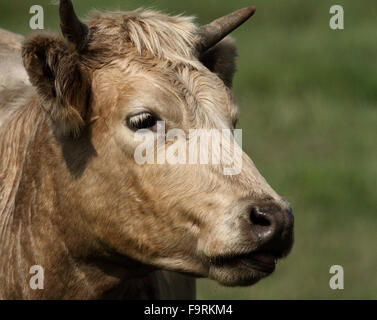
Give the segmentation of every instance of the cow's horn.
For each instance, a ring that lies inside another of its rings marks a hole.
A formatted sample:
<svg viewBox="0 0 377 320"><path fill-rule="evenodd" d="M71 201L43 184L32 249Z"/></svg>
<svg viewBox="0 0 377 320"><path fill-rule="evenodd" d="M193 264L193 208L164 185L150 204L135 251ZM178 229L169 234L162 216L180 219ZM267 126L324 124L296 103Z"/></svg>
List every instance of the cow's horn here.
<svg viewBox="0 0 377 320"><path fill-rule="evenodd" d="M200 53L204 53L207 50L212 47L220 41L238 27L250 18L254 13L256 9L254 6L244 8L222 17L217 19L210 23L199 28L199 41L197 49Z"/></svg>
<svg viewBox="0 0 377 320"><path fill-rule="evenodd" d="M85 41L87 37L88 33L88 27L80 21L75 13L71 0L60 0L59 15L60 13L60 24L63 35L66 39L75 44L78 49L82 48L86 41Z"/></svg>

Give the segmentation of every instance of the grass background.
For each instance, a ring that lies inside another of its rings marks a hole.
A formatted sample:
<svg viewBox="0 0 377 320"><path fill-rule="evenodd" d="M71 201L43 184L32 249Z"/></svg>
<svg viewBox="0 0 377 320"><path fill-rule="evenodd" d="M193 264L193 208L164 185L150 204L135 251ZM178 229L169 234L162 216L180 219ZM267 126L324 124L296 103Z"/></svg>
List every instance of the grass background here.
<svg viewBox="0 0 377 320"><path fill-rule="evenodd" d="M243 128L243 144L246 151L275 190L290 201L295 213L295 245L290 256L279 264L275 273L254 286L245 288L226 288L206 279L198 280L198 299L377 299L377 143L377 2L373 0L354 1L282 0L190 0L186 1L158 0L97 1L82 0L74 1L77 13L82 17L92 8L129 10L141 7L151 7L170 13L182 13L198 16L198 23L206 23L210 20L244 6L255 5L258 11L249 22L233 33L239 48L238 70L233 86L241 108L239 128ZM35 4L43 5L45 12L45 29L58 28L57 1L38 0L28 1L0 1L0 27L24 34L29 33L29 8ZM340 32L329 29L329 7L334 4L343 5L345 16L345 29ZM329 286L329 267L336 264L343 266L345 274L344 290L331 290Z"/></svg>

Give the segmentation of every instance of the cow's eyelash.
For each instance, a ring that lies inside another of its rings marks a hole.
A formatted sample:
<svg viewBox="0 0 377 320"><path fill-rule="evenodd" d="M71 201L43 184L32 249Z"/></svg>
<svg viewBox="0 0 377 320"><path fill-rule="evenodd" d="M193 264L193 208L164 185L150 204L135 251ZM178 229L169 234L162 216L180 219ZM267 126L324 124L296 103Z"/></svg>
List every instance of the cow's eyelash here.
<svg viewBox="0 0 377 320"><path fill-rule="evenodd" d="M127 125L130 129L135 131L141 129L150 129L156 126L158 119L158 118L151 113L149 112L143 112L138 114L127 117L126 122Z"/></svg>

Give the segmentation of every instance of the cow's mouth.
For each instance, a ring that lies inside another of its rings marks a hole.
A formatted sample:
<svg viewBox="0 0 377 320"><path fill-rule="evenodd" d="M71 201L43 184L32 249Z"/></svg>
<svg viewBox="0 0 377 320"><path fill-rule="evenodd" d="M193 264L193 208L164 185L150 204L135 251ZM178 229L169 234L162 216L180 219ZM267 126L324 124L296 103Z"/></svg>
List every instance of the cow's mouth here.
<svg viewBox="0 0 377 320"><path fill-rule="evenodd" d="M247 255L240 257L240 263L247 267L258 270L262 272L271 273L275 270L276 263L276 259L274 255L270 253L266 253L260 252L259 253L255 253Z"/></svg>
<svg viewBox="0 0 377 320"><path fill-rule="evenodd" d="M259 271L268 273L272 273L275 269L276 262L276 258L274 254L267 252L251 252L253 253L242 254L229 257L222 257L214 259L213 263L220 265L239 265Z"/></svg>
<svg viewBox="0 0 377 320"><path fill-rule="evenodd" d="M210 277L225 285L232 286L244 286L253 284L272 273L275 269L277 258L273 253L267 252L252 252L245 254L235 255L228 257L218 257L210 260Z"/></svg>

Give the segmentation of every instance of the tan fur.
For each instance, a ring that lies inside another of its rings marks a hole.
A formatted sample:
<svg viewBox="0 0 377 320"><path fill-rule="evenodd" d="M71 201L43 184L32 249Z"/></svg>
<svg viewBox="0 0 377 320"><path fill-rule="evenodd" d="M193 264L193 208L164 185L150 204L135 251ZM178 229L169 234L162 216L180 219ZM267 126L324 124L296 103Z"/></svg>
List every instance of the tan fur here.
<svg viewBox="0 0 377 320"><path fill-rule="evenodd" d="M29 84L28 77L25 70L22 66L22 61L21 57L19 53L21 49L21 43L24 39L23 36L17 35L2 29L0 29L0 71L1 69L0 78L0 91L6 88L15 86L19 84Z"/></svg>
<svg viewBox="0 0 377 320"><path fill-rule="evenodd" d="M193 298L195 287L193 279L175 272L211 278L229 286L242 282L244 270L219 269L211 264L211 257L244 253L256 247L258 241L242 227L244 217L240 203L263 203L271 200L280 208L287 208L286 204L270 187L247 156L243 154L243 169L239 176L225 176L220 172L223 166L179 165L137 165L133 157L136 146L133 132L124 125L129 113L145 106L165 120L168 128L204 128L231 129L237 117L237 107L230 88L235 66L235 48L232 40L226 39L200 59L195 49L197 27L189 17L170 17L154 11L133 11L135 12L94 13L88 23L90 32L88 42L79 52L63 39L52 35L35 35L27 39L22 48L23 61L33 86L9 87L0 93L0 284L0 298L34 299L45 298L62 299L115 298ZM31 290L28 283L30 266L42 265L45 271L45 290ZM263 276L254 272L255 282Z"/></svg>

